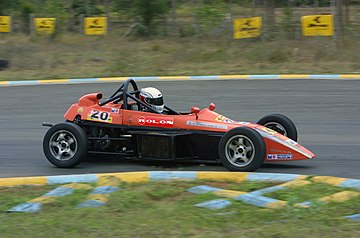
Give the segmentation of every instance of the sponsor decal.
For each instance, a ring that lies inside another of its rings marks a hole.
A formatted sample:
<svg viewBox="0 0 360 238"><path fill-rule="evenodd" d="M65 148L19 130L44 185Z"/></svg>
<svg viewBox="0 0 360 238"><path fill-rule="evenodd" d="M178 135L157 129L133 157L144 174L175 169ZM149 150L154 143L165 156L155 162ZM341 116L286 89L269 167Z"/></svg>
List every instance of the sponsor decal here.
<svg viewBox="0 0 360 238"><path fill-rule="evenodd" d="M228 118L225 118L223 121L224 123L237 124L238 122Z"/></svg>
<svg viewBox="0 0 360 238"><path fill-rule="evenodd" d="M235 124L246 125L250 124L251 123L247 122L236 121Z"/></svg>
<svg viewBox="0 0 360 238"><path fill-rule="evenodd" d="M89 120L103 122L111 123L112 121L112 117L111 117L109 112L102 112L97 110L93 110L88 114L87 119Z"/></svg>
<svg viewBox="0 0 360 238"><path fill-rule="evenodd" d="M292 154L268 154L267 157L268 160L292 160Z"/></svg>
<svg viewBox="0 0 360 238"><path fill-rule="evenodd" d="M277 154L289 154L292 152L289 151L277 149L271 148L268 150L272 153Z"/></svg>
<svg viewBox="0 0 360 238"><path fill-rule="evenodd" d="M186 124L187 125L193 126L204 127L218 129L228 129L228 127L224 125L220 125L212 123L202 122L191 121L187 121Z"/></svg>
<svg viewBox="0 0 360 238"><path fill-rule="evenodd" d="M119 113L119 109L117 108L111 108L111 113Z"/></svg>
<svg viewBox="0 0 360 238"><path fill-rule="evenodd" d="M225 116L221 115L218 116L214 119L219 122L221 122L225 120L227 118Z"/></svg>
<svg viewBox="0 0 360 238"><path fill-rule="evenodd" d="M287 144L288 142L288 144L296 147L300 147L299 143L298 143L291 139L287 139L285 140Z"/></svg>
<svg viewBox="0 0 360 238"><path fill-rule="evenodd" d="M216 117L215 120L219 122L227 123L232 124L237 124L244 125L251 124L248 122L241 122L230 119L222 115L220 115Z"/></svg>
<svg viewBox="0 0 360 238"><path fill-rule="evenodd" d="M261 130L271 135L275 135L277 132L269 128L266 127L262 127L264 128L261 128Z"/></svg>
<svg viewBox="0 0 360 238"><path fill-rule="evenodd" d="M174 121L175 120L171 117L161 117L149 116L143 117L145 116L140 116L138 119L138 124L142 126L151 126L162 127L166 127L170 128L173 127Z"/></svg>
<svg viewBox="0 0 360 238"><path fill-rule="evenodd" d="M80 113L82 113L84 111L82 107L80 108L78 108L77 112Z"/></svg>

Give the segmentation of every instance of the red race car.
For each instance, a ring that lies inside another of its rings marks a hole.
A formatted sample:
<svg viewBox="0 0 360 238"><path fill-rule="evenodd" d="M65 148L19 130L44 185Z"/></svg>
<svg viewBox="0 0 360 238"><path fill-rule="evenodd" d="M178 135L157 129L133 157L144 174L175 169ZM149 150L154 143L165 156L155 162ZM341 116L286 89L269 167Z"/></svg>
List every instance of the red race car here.
<svg viewBox="0 0 360 238"><path fill-rule="evenodd" d="M118 155L123 158L129 158L143 160L189 160L222 162L225 167L233 171L253 171L260 167L264 161L285 161L311 159L316 156L297 142L297 131L295 125L288 117L278 114L268 115L259 120L257 124L233 120L214 112L215 106L212 102L208 108L200 109L196 107L192 107L190 112L180 113L163 104L161 92L154 88L147 88L139 90L134 80L128 79L108 99L100 101L103 93L91 93L80 98L77 103L72 104L64 116L67 122L54 125L48 122L42 125L51 127L45 135L43 142L43 150L46 157L50 162L58 167L66 168L76 166L89 154Z"/></svg>

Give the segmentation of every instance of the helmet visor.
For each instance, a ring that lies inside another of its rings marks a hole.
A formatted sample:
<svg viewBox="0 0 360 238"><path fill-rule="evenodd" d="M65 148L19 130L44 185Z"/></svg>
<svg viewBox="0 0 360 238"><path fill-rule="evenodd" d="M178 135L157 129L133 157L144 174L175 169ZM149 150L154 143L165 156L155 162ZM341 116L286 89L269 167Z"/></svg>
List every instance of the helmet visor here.
<svg viewBox="0 0 360 238"><path fill-rule="evenodd" d="M160 106L164 104L163 99L163 97L158 97L160 98L145 98L145 100L148 104L153 105L155 105Z"/></svg>

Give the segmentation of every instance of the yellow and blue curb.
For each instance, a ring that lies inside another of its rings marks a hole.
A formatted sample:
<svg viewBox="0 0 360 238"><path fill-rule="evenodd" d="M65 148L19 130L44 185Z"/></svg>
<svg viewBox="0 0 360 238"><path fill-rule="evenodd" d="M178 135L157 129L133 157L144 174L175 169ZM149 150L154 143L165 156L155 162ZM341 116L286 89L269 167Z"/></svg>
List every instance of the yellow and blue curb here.
<svg viewBox="0 0 360 238"><path fill-rule="evenodd" d="M197 207L205 208L213 210L216 210L224 208L232 204L231 203L231 202L227 200L223 199L215 199L217 200L212 200L197 204L193 205Z"/></svg>
<svg viewBox="0 0 360 238"><path fill-rule="evenodd" d="M101 177L98 182L97 184L98 186L93 189L89 195L86 201L85 201L77 206L78 208L87 207L99 207L105 205L108 200L108 198L110 194L119 190L118 186L119 184L119 179L113 176L108 176L106 177Z"/></svg>
<svg viewBox="0 0 360 238"><path fill-rule="evenodd" d="M217 188L205 185L196 186L187 190L194 194L211 193L227 199L217 199L197 204L193 206L217 210L229 206L234 201L241 201L245 203L261 207L273 209L280 209L288 206L288 202L264 196L263 195L267 193L288 189L299 186L303 186L314 182L318 182L340 187L353 189L355 191L344 191L318 199L319 203L343 202L360 195L360 180L334 177L328 176L311 176L292 174L261 173L239 172L218 172L196 171L147 171L145 172L128 172L120 173L90 174L51 176L28 177L12 178L0 178L0 187L31 185L62 185L39 197L33 199L28 202L21 204L9 209L8 212L38 212L44 204L52 203L58 198L72 194L77 189L92 189L85 201L76 207L98 207L102 206L109 200L109 196L114 192L120 190L119 185L121 182L134 183L140 183L179 180L197 180L239 182L249 181L256 182L273 182L282 184L269 187L250 192L236 191ZM300 207L308 207L314 204L309 201L305 201L294 205ZM359 219L359 214L354 214L345 217L354 220ZM96 184L94 188L91 184Z"/></svg>
<svg viewBox="0 0 360 238"><path fill-rule="evenodd" d="M353 214L355 215L344 216L344 218L347 218L353 220L360 221L360 214Z"/></svg>
<svg viewBox="0 0 360 238"><path fill-rule="evenodd" d="M282 190L286 190L293 187L297 187L307 185L311 183L311 182L304 180L306 176L291 176L284 174L258 174L254 173L249 175L247 181L263 181L282 182L287 181L286 183L257 190L256 191L248 192L230 190L222 189L204 185L196 186L186 190L191 193L199 194L208 193L212 193L218 196L223 197L229 198L235 201L241 201L248 204L254 205L259 207L275 209L284 208L288 202L263 196L262 195L264 194ZM219 200L212 200L207 202L194 205L194 206L207 208L212 209L220 209L226 206L232 205L230 201L225 206L223 201L223 207L217 206L213 206L212 201L214 201L216 205Z"/></svg>
<svg viewBox="0 0 360 238"><path fill-rule="evenodd" d="M262 173L236 172L216 172L194 171L146 171L144 172L132 172L116 173L94 174L65 175L55 176L22 177L8 178L0 178L0 186L11 186L34 185L49 185L71 183L96 183L103 178L110 176L117 178L121 182L146 182L155 181L178 180L193 180L200 179L220 181L238 182L245 181L262 181L285 182L291 181L297 179L303 179L308 177L304 175L290 174Z"/></svg>
<svg viewBox="0 0 360 238"><path fill-rule="evenodd" d="M90 185L86 184L80 184L75 183L71 184L68 184L58 187L39 197L31 200L28 202L20 204L6 211L9 212L21 212L32 213L40 211L42 207L44 204L48 204L54 202L57 198L66 196L71 194L77 189L90 189L91 187Z"/></svg>
<svg viewBox="0 0 360 238"><path fill-rule="evenodd" d="M360 80L360 74L272 74L268 75L258 74L252 75L218 75L196 76L155 76L133 77L115 77L93 78L60 79L32 80L24 80L4 81L0 81L0 86L9 86L32 85L57 84L70 84L89 83L112 82L122 82L130 78L134 79L136 81L183 81L206 80L264 80L271 79L269 80L284 79L316 79L339 80Z"/></svg>
<svg viewBox="0 0 360 238"><path fill-rule="evenodd" d="M74 183L96 183L110 177L116 178L119 182L146 182L155 181L178 180L195 180L197 179L204 180L238 182L247 181L253 181L284 182L283 186L295 186L301 180L310 177L306 175L290 174L267 173L247 172L222 172L200 171L145 171L143 172L132 172L110 173L88 174L49 176L24 177L0 178L0 187L5 187L29 185L48 185ZM360 190L360 180L356 179L341 178L328 176L313 176L310 181L325 183L340 187L349 188Z"/></svg>
<svg viewBox="0 0 360 238"><path fill-rule="evenodd" d="M290 176L283 177L273 176L273 174L264 175L260 174L256 180L252 180L248 179L248 181L288 181L286 183L249 192L229 190L203 185L193 187L187 190L188 192L196 194L212 193L218 196L229 198L235 201L241 201L248 204L260 207L274 209L280 209L288 206L288 202L264 196L262 195L264 194L306 185L311 184L311 181L304 180L307 176L298 176L289 181ZM307 208L317 203L324 204L332 202L344 202L356 197L360 196L360 193L356 191L344 191L320 198L316 202L308 201L295 204L294 207ZM335 186L344 187L345 183L347 188L351 188L356 190L360 190L358 186L358 180L332 177L326 176L316 176L311 180L330 184ZM220 209L232 204L231 202L225 203L225 199L221 200L221 206L219 206L220 200L213 200L194 205L194 206L212 209ZM347 218L352 218L352 215ZM356 215L354 219L358 218Z"/></svg>

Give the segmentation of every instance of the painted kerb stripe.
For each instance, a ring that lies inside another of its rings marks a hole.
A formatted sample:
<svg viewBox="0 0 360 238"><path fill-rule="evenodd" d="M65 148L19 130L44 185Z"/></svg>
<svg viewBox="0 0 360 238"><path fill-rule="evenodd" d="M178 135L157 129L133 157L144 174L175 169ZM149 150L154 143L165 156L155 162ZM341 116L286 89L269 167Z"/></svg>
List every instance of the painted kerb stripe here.
<svg viewBox="0 0 360 238"><path fill-rule="evenodd" d="M307 178L309 176L294 174L258 173L254 172L250 173L246 172L231 172L199 171L152 171L146 172L128 172L112 173L90 174L67 175L53 176L24 177L10 178L0 178L0 187L18 186L25 185L46 185L72 183L93 183L106 176L116 176L120 181L129 182L144 182L153 181L176 180L193 180L200 179L224 181L264 181L287 182L295 180ZM356 179L339 178L328 176L317 176L311 179L317 182L331 183L328 181L336 181L335 186L351 188L359 190L359 186L360 180Z"/></svg>
<svg viewBox="0 0 360 238"><path fill-rule="evenodd" d="M145 76L141 77L137 76L133 77L114 77L92 78L66 79L26 80L0 81L0 87L3 86L39 85L50 84L74 84L85 83L108 82L122 82L130 78L134 79L136 81L170 81L172 80L177 81L182 80L186 81L191 80L255 80L278 79L321 79L344 80L360 80L360 74L301 74L267 75L225 75L191 76Z"/></svg>

